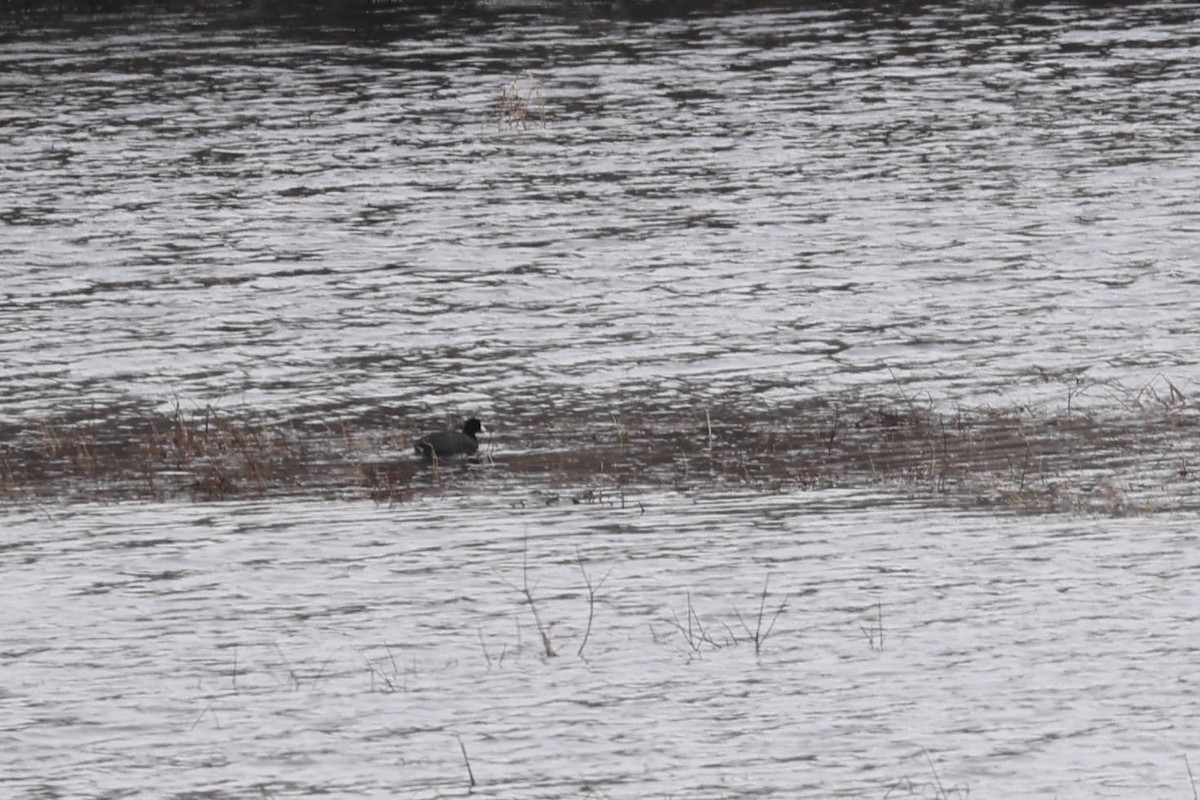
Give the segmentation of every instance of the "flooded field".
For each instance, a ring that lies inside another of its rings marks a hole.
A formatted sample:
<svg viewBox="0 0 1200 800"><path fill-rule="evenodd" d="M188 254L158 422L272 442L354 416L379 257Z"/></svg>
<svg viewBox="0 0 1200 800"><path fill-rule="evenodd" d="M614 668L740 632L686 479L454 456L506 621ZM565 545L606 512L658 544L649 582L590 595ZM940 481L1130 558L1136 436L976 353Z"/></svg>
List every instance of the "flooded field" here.
<svg viewBox="0 0 1200 800"><path fill-rule="evenodd" d="M334 23L156 14L57 17L0 31L0 533L0 796L20 798L473 797L506 798L1185 798L1195 793L1198 534L1197 342L1200 4L1182 2L1107 5L964 2L911 7L816 3L685 14L485 3L473 13L380 13ZM486 426L477 458L423 462L412 440L471 416Z"/></svg>
<svg viewBox="0 0 1200 800"><path fill-rule="evenodd" d="M683 410L633 406L626 396L622 413L598 419L584 410L561 407L559 418L501 415L501 428L482 434L480 453L428 461L415 455L412 443L421 432L406 421L391 427L366 427L372 420L342 421L338 427L224 414L214 409L156 417L128 417L111 408L74 421L41 422L3 431L8 445L0 468L0 495L11 501L233 500L308 497L403 504L427 494L528 492L531 502L634 503L641 493L668 490L705 493L747 488L772 493L867 487L900 498L920 497L930 504L1030 513L1085 512L1119 515L1198 509L1193 470L1200 457L1196 409L1166 380L1161 395L1152 384L1128 396L1125 411L1036 413L1024 408L939 411L908 398L897 404L819 401L787 407L741 409L706 405Z"/></svg>

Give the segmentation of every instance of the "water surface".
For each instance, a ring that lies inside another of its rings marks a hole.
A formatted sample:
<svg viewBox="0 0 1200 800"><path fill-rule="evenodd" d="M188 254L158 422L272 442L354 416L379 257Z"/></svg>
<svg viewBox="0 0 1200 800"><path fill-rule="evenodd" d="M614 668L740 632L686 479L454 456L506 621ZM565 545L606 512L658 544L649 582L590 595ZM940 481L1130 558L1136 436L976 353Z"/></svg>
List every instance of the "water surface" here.
<svg viewBox="0 0 1200 800"><path fill-rule="evenodd" d="M382 408L436 415L467 409L495 416L567 396L596 410L631 395L659 404L755 393L771 399L891 389L895 379L944 403L1063 401L1076 380L1134 390L1161 373L1188 389L1198 357L1189 313L1198 289L1191 265L1198 240L1192 189L1200 167L1195 74L1197 5L1172 2L1090 10L1074 6L1018 10L1003 4L946 5L903 16L832 7L627 22L500 14L485 27L399 29L381 42L240 27L197 32L198 23L172 18L12 34L4 48L4 219L0 341L9 419L95 403L208 404L329 417ZM514 127L494 114L501 93L513 80L545 100L546 126Z"/></svg>
<svg viewBox="0 0 1200 800"><path fill-rule="evenodd" d="M469 779L456 736L462 738L477 782L472 795L491 797L932 797L939 779L947 796L1097 798L1187 795L1186 752L1194 745L1195 519L1105 520L1002 518L890 506L884 519L879 497L852 493L770 496L752 493L705 497L645 496L640 509L597 506L514 507L505 496L392 507L351 504L124 506L10 515L3 572L6 632L5 749L0 775L12 796L139 797L467 796ZM529 586L557 657L547 659L521 589ZM765 620L785 606L756 656L752 637L766 581Z"/></svg>
<svg viewBox="0 0 1200 800"><path fill-rule="evenodd" d="M497 798L964 797L1127 798L1187 796L1195 746L1196 540L1195 337L1200 6L1188 2L1089 7L971 2L880 11L828 4L713 14L619 17L501 9L473 19L401 16L366 29L182 16L69 18L3 34L0 46L0 398L2 794L17 797L493 797ZM483 463L425 466L408 453L412 436L470 413L488 425ZM512 82L528 104L527 127L495 112Z"/></svg>

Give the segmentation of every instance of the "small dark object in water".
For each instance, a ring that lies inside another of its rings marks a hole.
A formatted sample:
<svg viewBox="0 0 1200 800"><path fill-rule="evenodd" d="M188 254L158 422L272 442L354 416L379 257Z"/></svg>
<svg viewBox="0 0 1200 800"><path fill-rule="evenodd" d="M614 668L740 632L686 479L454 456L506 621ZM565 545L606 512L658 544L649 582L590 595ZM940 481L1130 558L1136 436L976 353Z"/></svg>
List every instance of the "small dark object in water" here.
<svg viewBox="0 0 1200 800"><path fill-rule="evenodd" d="M478 449L477 434L482 431L482 425L479 419L473 417L465 421L461 431L442 431L428 434L415 441L415 451L427 458L474 454Z"/></svg>

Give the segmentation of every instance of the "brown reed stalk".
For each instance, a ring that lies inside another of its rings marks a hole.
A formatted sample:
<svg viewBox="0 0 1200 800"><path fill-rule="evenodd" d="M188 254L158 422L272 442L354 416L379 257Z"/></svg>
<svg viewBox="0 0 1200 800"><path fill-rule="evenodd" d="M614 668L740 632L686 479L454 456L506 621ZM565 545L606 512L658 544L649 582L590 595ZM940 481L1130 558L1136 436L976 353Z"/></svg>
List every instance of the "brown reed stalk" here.
<svg viewBox="0 0 1200 800"><path fill-rule="evenodd" d="M260 493L266 493L266 481L261 466L258 461L251 452L245 436L240 435L237 430L231 428L230 431L235 443L239 448L246 461L249 470L256 483L258 489ZM261 440L256 436L256 440L258 440L260 454L262 449Z"/></svg>
<svg viewBox="0 0 1200 800"><path fill-rule="evenodd" d="M51 459L56 458L61 450L61 439L55 432L53 427L44 422L40 422L39 427L42 437L43 442L41 450L44 457Z"/></svg>
<svg viewBox="0 0 1200 800"><path fill-rule="evenodd" d="M541 127L545 128L545 101L540 82L530 72L526 71L516 78L504 88L496 105L496 109L499 125L513 128L518 126L528 130L531 110L536 108L537 118ZM523 94L522 77L528 80L527 86Z"/></svg>

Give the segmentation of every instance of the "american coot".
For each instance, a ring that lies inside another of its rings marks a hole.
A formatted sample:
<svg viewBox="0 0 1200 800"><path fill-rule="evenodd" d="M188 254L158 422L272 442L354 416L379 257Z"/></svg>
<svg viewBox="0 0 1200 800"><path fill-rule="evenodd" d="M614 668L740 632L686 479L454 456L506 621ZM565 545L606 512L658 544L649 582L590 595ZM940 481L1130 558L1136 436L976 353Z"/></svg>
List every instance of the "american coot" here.
<svg viewBox="0 0 1200 800"><path fill-rule="evenodd" d="M442 431L428 434L415 441L415 451L427 458L475 454L478 449L477 434L482 431L482 425L479 419L473 417L465 421L461 431Z"/></svg>

